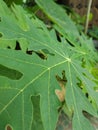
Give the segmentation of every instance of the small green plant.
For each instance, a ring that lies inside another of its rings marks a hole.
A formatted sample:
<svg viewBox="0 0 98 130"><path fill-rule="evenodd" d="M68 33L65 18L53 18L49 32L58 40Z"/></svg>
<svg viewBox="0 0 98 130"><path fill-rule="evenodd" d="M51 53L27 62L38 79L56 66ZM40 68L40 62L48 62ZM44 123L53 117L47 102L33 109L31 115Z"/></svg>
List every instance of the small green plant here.
<svg viewBox="0 0 98 130"><path fill-rule="evenodd" d="M76 27L72 21L61 7L51 0L50 1L42 0L35 0L35 1L39 7L46 15L52 23L52 27L48 29L46 24L38 18L33 13L29 14L23 7L14 4L9 7L1 0L0 1L0 64L0 130L8 130L8 128L12 130L55 130L57 121L59 116L58 109L63 105L61 101L65 100L67 108L67 111L65 107L65 113L69 113L68 115L72 117L72 124L73 130L94 130L94 128L83 114L83 110L91 114L96 117L98 117L98 80L92 72L92 68L95 66L98 61L97 53L93 45L92 39L88 38L83 34L80 35ZM89 94L90 100L85 96L85 92ZM64 96L64 100L60 100L62 96ZM73 112L73 117L69 114ZM92 100L92 103L89 102Z"/></svg>

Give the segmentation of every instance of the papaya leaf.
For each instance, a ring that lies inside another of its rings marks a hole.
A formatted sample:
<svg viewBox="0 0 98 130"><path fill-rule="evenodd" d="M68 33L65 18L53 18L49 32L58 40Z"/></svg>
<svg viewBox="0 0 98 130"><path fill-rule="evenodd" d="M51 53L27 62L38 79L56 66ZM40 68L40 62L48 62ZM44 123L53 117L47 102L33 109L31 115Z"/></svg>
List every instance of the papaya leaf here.
<svg viewBox="0 0 98 130"><path fill-rule="evenodd" d="M55 93L55 89L61 89L56 79L56 75L60 76L63 70L65 71L67 80L66 87L66 91L65 98L68 109L73 110L73 130L79 130L77 129L84 130L86 127L86 130L95 130L85 116L83 114L83 110L97 117L98 116L97 112L98 104L98 93L93 88L98 85L94 81L94 77L87 68L83 66L83 61L81 60L85 57L85 53L90 55L90 52L85 49L85 45L83 51L80 46L75 47L71 46L66 40L59 42L56 37L55 30L53 29L50 31L48 30L42 21L35 17L31 19L25 12L22 7L14 5L12 8L11 16L5 13L4 14L0 13L1 20L0 23L0 30L1 36L0 41L5 44L5 42L12 40L12 43L9 42L8 46L15 44L15 40L20 42L21 50L17 51L12 49L8 49L4 47L0 47L0 61L1 67L4 66L4 70L8 69L7 70L8 75L3 72L0 76L0 129L7 129L8 126L10 129L25 130L32 130L34 125L34 121L38 118L36 114L34 115L35 108L34 107L35 105L33 101L34 96L40 95L40 104L38 100L38 104L40 109L40 116L41 126L46 130L55 130L58 116L58 109L61 103L59 101ZM81 89L78 85L79 81L83 81L83 86L89 94L95 101L97 105L94 107L85 96ZM36 50L43 50L47 57L43 61L35 52L31 55L27 55L24 50L26 49L33 50L36 52ZM12 79L9 75L11 74L10 69L13 73L16 72L21 75L18 79L14 78ZM4 9L7 8L3 1L1 6L4 6ZM21 16L22 14L26 16L23 16L24 20L21 20ZM0 5L0 11L4 12L3 7L2 9ZM86 57L85 59L86 63L88 61ZM66 32L70 37L70 33ZM25 43L23 46L23 42Z"/></svg>
<svg viewBox="0 0 98 130"><path fill-rule="evenodd" d="M96 59L98 63L98 56L97 56L98 54L94 53L97 51L94 49L94 45L92 39L87 39L87 38L83 33L81 37L81 35L79 35L79 33L75 25L75 24L66 13L65 10L55 3L54 4L53 0L48 1L42 0L35 0L36 2L39 6L50 19L54 24L55 22L54 28L63 36L69 41L69 43L75 46L75 48L73 48L74 52L76 53L80 48L79 54L81 51L81 55L84 55L84 58L82 59L86 60L86 63L88 60L88 64L87 64L89 67L90 62L94 62L95 63ZM90 51L92 54L93 55L89 55ZM81 48L80 46L81 44Z"/></svg>
<svg viewBox="0 0 98 130"><path fill-rule="evenodd" d="M64 9L58 5L52 0L48 1L42 0L44 1L40 0L35 0L38 5L46 14L51 20L51 22L52 20L54 24L55 23L54 27L56 28L58 32L59 32L63 35L64 35L65 38L73 44L74 44L76 43L78 38L79 38L79 33L74 23L66 13Z"/></svg>
<svg viewBox="0 0 98 130"><path fill-rule="evenodd" d="M11 124L12 127L20 130L23 129L31 129L33 118L31 96L36 94L40 94L41 99L40 100L40 106L42 119L44 126L45 129L49 129L50 130L55 129L55 126L57 119L58 112L57 109L60 104L57 99L56 95L55 94L54 95L57 82L56 81L55 76L56 75L52 76L53 75L50 71L50 70L52 66L46 63L46 65L42 65L43 61L35 55L34 57L30 56L27 55L21 52L20 52L9 50L3 51L5 50L1 50L0 53L0 63L5 64L5 66L7 66L13 69L14 68L18 71L19 71L24 74L23 75L22 78L16 81L17 80L12 80L5 77L0 76L0 92L1 98L0 103L1 101L0 112L0 125L1 129L4 129L4 125L9 124L7 123ZM3 61L3 54L5 55L3 52L6 52L6 57L8 53L8 55L9 55L7 59L8 61L4 60L6 59L5 57ZM57 73L55 69L53 70L52 70L55 74ZM6 97L6 101L4 95L7 93ZM16 127L16 121L18 125ZM6 61L7 64L3 63ZM13 57L11 56L12 54L13 56ZM55 65L54 63L53 67ZM15 52L15 56L14 54ZM34 63L33 61L34 59ZM14 114L14 118L13 116Z"/></svg>

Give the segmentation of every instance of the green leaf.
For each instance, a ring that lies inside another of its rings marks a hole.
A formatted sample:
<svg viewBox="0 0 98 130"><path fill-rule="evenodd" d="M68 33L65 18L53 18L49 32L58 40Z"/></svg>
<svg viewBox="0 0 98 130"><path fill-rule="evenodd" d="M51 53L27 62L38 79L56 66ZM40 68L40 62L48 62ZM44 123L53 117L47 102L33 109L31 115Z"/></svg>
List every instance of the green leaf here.
<svg viewBox="0 0 98 130"><path fill-rule="evenodd" d="M79 33L74 23L69 17L66 13L64 9L55 3L54 4L53 0L48 1L44 0L35 0L36 2L39 6L55 24L54 26L57 30L59 32L63 35L65 36L65 38L73 44L74 44L76 43L79 36Z"/></svg>
<svg viewBox="0 0 98 130"><path fill-rule="evenodd" d="M9 50L3 51L5 50L1 50L0 53L0 63L4 64L6 66L11 67L9 68L14 68L22 73L23 73L23 77L19 80L17 82L13 80L11 80L5 77L0 77L0 96L1 96L0 100L1 104L0 109L0 121L1 119L0 125L0 129L4 129L4 125L9 124L7 123L11 124L12 127L20 130L23 129L31 129L32 121L33 118L31 97L30 95L40 94L41 97L40 102L42 120L44 124L45 130L47 129L51 130L54 129L56 124L58 112L57 113L57 108L59 104L59 102L58 102L55 94L54 93L56 86L57 82L56 84L55 74L54 76L50 76L52 75L52 72L50 74L50 65L43 65L41 64L45 61L40 60L39 61L37 56L31 57L33 56L29 56L21 52L17 52ZM4 97L7 92L6 99L6 101ZM16 126L15 127L15 123L16 121L18 125ZM51 71L54 71L55 73L56 70L55 69ZM5 64L5 61L6 61L7 64ZM6 118L6 120L3 119ZM4 56L5 58L2 57ZM4 53L5 51L5 55ZM14 114L14 118L13 116Z"/></svg>
<svg viewBox="0 0 98 130"><path fill-rule="evenodd" d="M75 53L80 49L79 54L81 50L81 55L84 55L84 61L86 57L86 63L88 60L88 65L89 67L89 62L95 62L97 60L98 62L98 57L95 53L96 50L94 48L93 41L91 39L87 39L87 37L85 37L82 33L82 36L80 36L78 31L74 23L66 13L65 10L55 3L54 4L53 0L48 1L44 0L35 0L36 2L39 6L46 14L52 21L54 24L55 22L54 28L63 36L69 41L69 43L75 46L76 47L72 49L76 52ZM89 55L90 51L92 54L93 55ZM81 44L81 49L80 47Z"/></svg>
<svg viewBox="0 0 98 130"><path fill-rule="evenodd" d="M5 129L8 125L12 127L11 128L19 130L32 130L34 126L37 130L37 126L33 124L39 117L35 113L35 109L36 105L34 103L34 99L36 95L40 95L40 99L36 100L38 103L38 107L40 107L40 111L38 108L40 118L39 123L41 123L41 128L44 128L44 130L55 130L58 116L58 109L61 103L58 100L55 94L55 89L61 89L57 81L55 76L57 75L61 76L62 71L65 70L66 74L67 81L66 88L66 94L65 98L68 109L73 111L73 130L84 130L86 127L86 130L94 130L89 121L83 116L83 110L97 117L98 116L97 112L98 104L98 95L94 88L97 84L94 82L94 78L90 72L89 72L88 68L83 66L83 60L85 57L85 62L89 62L87 56L91 54L89 50L90 49L86 50L87 46L82 46L82 47L78 45L74 47L72 46L64 39L59 43L56 37L55 31L53 28L50 32L43 23L35 17L31 19L20 6L13 5L11 15L8 17L5 13L4 15L0 14L1 18L0 27L0 31L2 35L0 41L5 44L5 41L13 41L8 43L9 46L12 46L12 42L15 45L16 40L20 42L21 50L18 51L10 49L5 48L0 46L0 62L1 66L0 67L4 66L4 71L6 68L9 75L5 74L0 74L0 130ZM85 96L81 89L78 85L79 81L83 82L84 89L89 93L89 95L93 98L97 105L94 107ZM24 50L26 49L35 51L39 50L43 51L48 58L43 60L35 53L31 55L27 55ZM19 77L21 73L21 77L11 79L10 74L11 74L10 69L13 73L17 72ZM23 14L24 21L19 17ZM5 10L6 7L4 3L2 2ZM70 33L66 32L70 38ZM22 22L25 26L22 26ZM0 7L1 11L3 8ZM23 46L23 42L25 43Z"/></svg>

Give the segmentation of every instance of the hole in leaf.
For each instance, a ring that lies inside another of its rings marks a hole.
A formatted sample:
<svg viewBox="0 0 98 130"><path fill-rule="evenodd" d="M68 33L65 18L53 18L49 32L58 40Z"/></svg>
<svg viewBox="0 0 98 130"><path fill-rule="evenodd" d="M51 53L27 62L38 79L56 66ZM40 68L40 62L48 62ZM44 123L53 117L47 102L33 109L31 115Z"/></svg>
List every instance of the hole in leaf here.
<svg viewBox="0 0 98 130"><path fill-rule="evenodd" d="M40 130L40 129L43 130L44 129L41 115L40 102L40 96L38 95L34 96L32 96L31 99L33 107L33 119L32 126L32 130L35 130L36 126L36 124L41 124L37 126L37 129Z"/></svg>
<svg viewBox="0 0 98 130"><path fill-rule="evenodd" d="M32 55L33 50L28 50L27 48L26 54Z"/></svg>
<svg viewBox="0 0 98 130"><path fill-rule="evenodd" d="M45 54L49 54L49 55L53 56L56 55L52 53L48 51L50 50L44 49L42 49L42 50Z"/></svg>
<svg viewBox="0 0 98 130"><path fill-rule="evenodd" d="M86 91L85 95L88 99L89 95Z"/></svg>
<svg viewBox="0 0 98 130"><path fill-rule="evenodd" d="M5 130L13 130L13 127L12 129L11 125L7 124L5 128Z"/></svg>
<svg viewBox="0 0 98 130"><path fill-rule="evenodd" d="M74 46L71 42L66 39L66 40L70 46L74 47Z"/></svg>
<svg viewBox="0 0 98 130"><path fill-rule="evenodd" d="M58 41L61 42L60 33L56 31L56 36Z"/></svg>
<svg viewBox="0 0 98 130"><path fill-rule="evenodd" d="M46 49L41 49L43 50L35 51L34 51L41 59L46 60L47 60L48 56L49 55L53 56L56 55L50 52Z"/></svg>
<svg viewBox="0 0 98 130"><path fill-rule="evenodd" d="M0 32L0 37L2 37L3 36Z"/></svg>
<svg viewBox="0 0 98 130"><path fill-rule="evenodd" d="M15 50L21 50L21 49L20 45L18 41L16 41L16 45Z"/></svg>
<svg viewBox="0 0 98 130"><path fill-rule="evenodd" d="M66 87L67 80L65 74L65 70L63 70L62 73L62 77L61 77L58 75L56 75L56 79L58 82L61 88L61 90L57 89L55 89L55 93L57 96L60 102L64 102L65 100L66 90L65 86Z"/></svg>
<svg viewBox="0 0 98 130"><path fill-rule="evenodd" d="M9 46L6 47L9 49L11 49L11 47Z"/></svg>
<svg viewBox="0 0 98 130"><path fill-rule="evenodd" d="M67 82L67 78L66 77L65 70L63 70L62 73L62 77L61 77L58 75L56 75L56 78L58 82L63 82L65 85Z"/></svg>
<svg viewBox="0 0 98 130"><path fill-rule="evenodd" d="M18 80L24 75L22 73L16 70L12 69L9 68L0 64L0 76L4 76L9 78L13 80Z"/></svg>
<svg viewBox="0 0 98 130"><path fill-rule="evenodd" d="M67 114L62 110L61 109L58 117L58 120L56 126L56 130L72 130L72 123L70 118L68 114ZM65 127L65 128L64 129L64 127Z"/></svg>
<svg viewBox="0 0 98 130"><path fill-rule="evenodd" d="M35 53L42 59L45 60L47 60L47 55L43 52L39 52L41 51Z"/></svg>
<svg viewBox="0 0 98 130"><path fill-rule="evenodd" d="M85 117L92 123L93 123L94 126L94 122L98 122L98 117L95 117L89 113L83 110L82 112Z"/></svg>

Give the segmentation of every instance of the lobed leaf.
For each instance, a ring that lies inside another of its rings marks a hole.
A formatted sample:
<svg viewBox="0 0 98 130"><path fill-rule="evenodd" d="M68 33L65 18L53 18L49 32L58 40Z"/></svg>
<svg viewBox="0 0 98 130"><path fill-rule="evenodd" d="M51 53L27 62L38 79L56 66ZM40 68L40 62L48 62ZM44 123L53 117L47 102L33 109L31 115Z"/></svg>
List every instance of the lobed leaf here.
<svg viewBox="0 0 98 130"><path fill-rule="evenodd" d="M6 74L4 76L4 72L0 73L0 129L5 129L8 125L12 127L10 128L21 130L30 130L34 128L37 129L38 125L41 125L41 129L50 130L55 130L58 116L58 108L61 104L58 100L55 94L55 89L60 89L59 85L56 79L56 75L61 76L63 69L66 73L67 82L66 87L66 94L65 98L68 108L73 110L73 129L76 130L80 129L83 130L86 128L86 130L91 130L95 129L91 126L89 121L83 116L83 110L97 117L97 107L93 107L89 102L78 85L79 81L82 81L84 86L89 94L95 101L98 107L98 95L94 88L96 84L93 77L90 73L87 68L83 67L82 59L90 54L88 48L88 52L85 48L81 50L78 44L76 47L70 46L66 40L59 42L56 38L55 30L53 28L50 32L40 20L35 17L30 19L28 15L24 13L24 10L19 6L14 5L12 8L13 11L11 15L6 16L6 14L3 15L0 13L1 20L0 25L0 31L2 35L0 41L2 44L6 42L11 40L13 42L8 44L10 47L15 46L15 41L19 41L22 50L18 51L6 48L5 46L2 48L0 44L0 62L1 66L5 66L9 70L9 74L11 74L10 70L14 71L22 75L18 79L12 78ZM38 101L38 105L40 108L40 119L37 125L33 123L36 121L37 115L34 115L35 108L34 99L36 95L40 95L40 102ZM35 51L40 50L44 50L45 54L47 55L47 59L42 60L34 52L32 55L28 55L25 53L26 49ZM3 1L1 6L4 6L4 9L7 8ZM3 8L0 7L0 10L4 12ZM67 32L69 37L71 36L70 33ZM21 19L22 14L24 20ZM85 125L81 125L85 123ZM62 9L59 10L63 11Z"/></svg>

